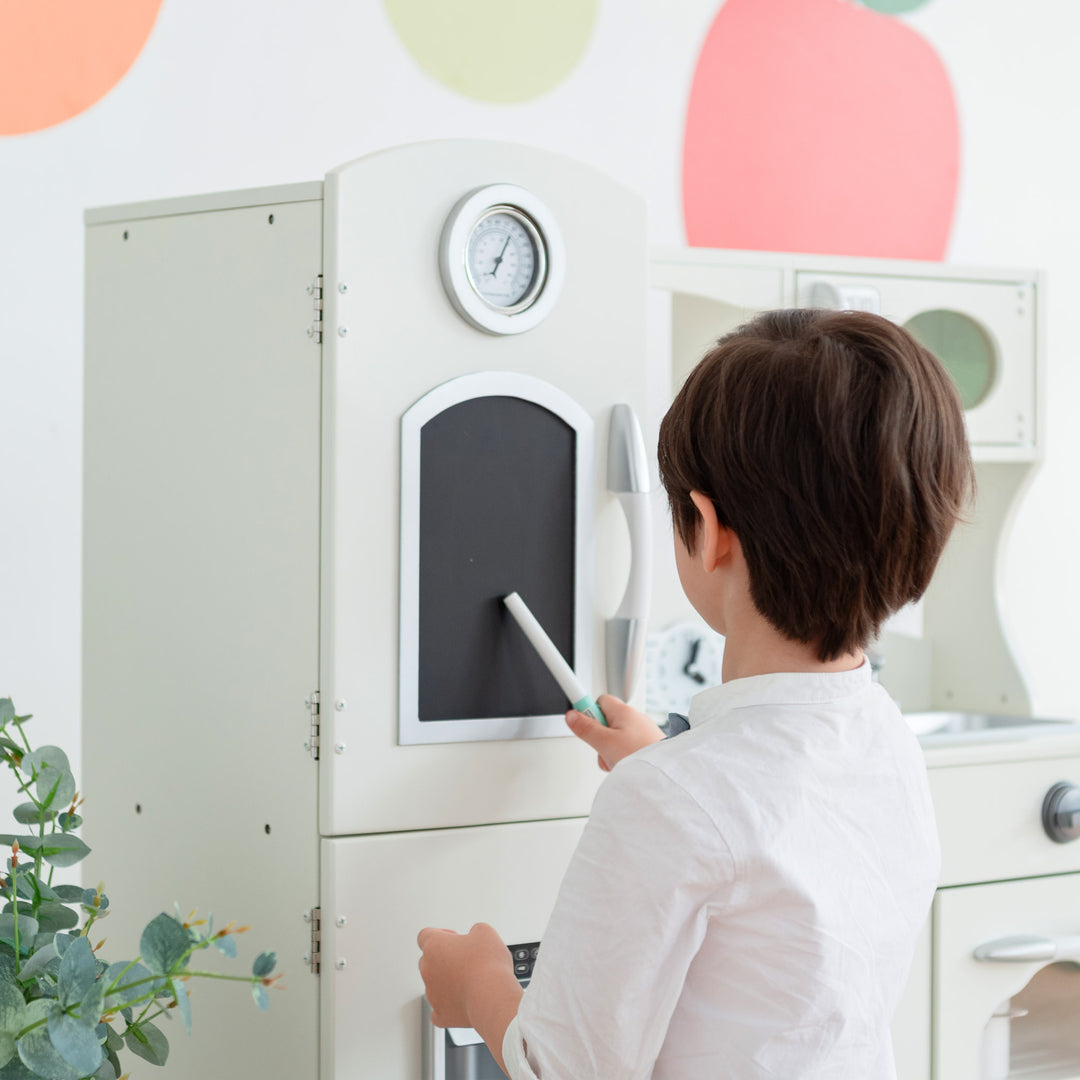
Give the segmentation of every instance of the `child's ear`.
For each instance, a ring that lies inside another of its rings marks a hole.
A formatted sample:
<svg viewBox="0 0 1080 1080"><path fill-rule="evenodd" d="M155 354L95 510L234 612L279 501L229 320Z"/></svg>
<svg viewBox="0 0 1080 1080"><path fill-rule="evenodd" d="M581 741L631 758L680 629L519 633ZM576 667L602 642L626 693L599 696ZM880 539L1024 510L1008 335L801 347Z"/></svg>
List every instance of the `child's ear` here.
<svg viewBox="0 0 1080 1080"><path fill-rule="evenodd" d="M730 557L737 542L734 532L719 522L715 507L711 499L697 490L690 492L690 497L696 507L699 516L695 556L701 560L705 572L711 572Z"/></svg>

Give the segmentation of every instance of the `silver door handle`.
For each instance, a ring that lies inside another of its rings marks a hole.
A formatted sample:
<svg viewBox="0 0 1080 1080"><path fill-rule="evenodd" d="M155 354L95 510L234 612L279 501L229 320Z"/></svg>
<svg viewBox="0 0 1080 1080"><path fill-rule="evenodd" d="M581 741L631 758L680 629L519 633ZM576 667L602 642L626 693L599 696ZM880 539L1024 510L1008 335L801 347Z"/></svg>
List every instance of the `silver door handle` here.
<svg viewBox="0 0 1080 1080"><path fill-rule="evenodd" d="M1052 937L1033 935L1015 935L985 943L975 948L973 955L976 960L989 962L1044 963L1057 961L1080 960L1080 936L1075 935Z"/></svg>
<svg viewBox="0 0 1080 1080"><path fill-rule="evenodd" d="M627 586L617 610L606 626L606 683L608 690L626 700L631 696L643 663L651 587L652 565L652 532L648 462L640 426L631 406L617 403L612 410L609 429L607 470L608 490L615 494L626 516L631 542L631 565Z"/></svg>

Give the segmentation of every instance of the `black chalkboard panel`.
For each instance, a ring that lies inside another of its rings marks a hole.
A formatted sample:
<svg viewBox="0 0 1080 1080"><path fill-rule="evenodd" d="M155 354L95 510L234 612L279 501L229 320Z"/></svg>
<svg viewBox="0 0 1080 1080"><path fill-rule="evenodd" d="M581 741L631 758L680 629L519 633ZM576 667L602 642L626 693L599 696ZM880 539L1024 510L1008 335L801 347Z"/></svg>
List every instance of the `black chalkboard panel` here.
<svg viewBox="0 0 1080 1080"><path fill-rule="evenodd" d="M568 702L501 602L503 596L517 590L565 657L573 664L575 575L575 432L564 420L540 405L514 397L488 395L456 404L429 420L421 429L418 708L420 721L454 720L549 715L566 711Z"/></svg>

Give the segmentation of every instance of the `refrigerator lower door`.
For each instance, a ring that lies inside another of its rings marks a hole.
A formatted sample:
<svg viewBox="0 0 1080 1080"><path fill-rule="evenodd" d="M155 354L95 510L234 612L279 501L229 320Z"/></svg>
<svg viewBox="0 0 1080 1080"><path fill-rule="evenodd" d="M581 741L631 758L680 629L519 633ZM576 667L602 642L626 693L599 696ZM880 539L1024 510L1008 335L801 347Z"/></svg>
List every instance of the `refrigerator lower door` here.
<svg viewBox="0 0 1080 1080"><path fill-rule="evenodd" d="M423 1013L423 985L418 972L417 932L427 925L465 932L476 922L491 923L507 942L540 942L563 876L584 827L585 818L559 820L329 839L322 841L321 1080L375 1080L438 1076L436 1062L441 1061L443 1080L486 1080L494 1063L482 1045L471 1045L460 1033L434 1029Z"/></svg>

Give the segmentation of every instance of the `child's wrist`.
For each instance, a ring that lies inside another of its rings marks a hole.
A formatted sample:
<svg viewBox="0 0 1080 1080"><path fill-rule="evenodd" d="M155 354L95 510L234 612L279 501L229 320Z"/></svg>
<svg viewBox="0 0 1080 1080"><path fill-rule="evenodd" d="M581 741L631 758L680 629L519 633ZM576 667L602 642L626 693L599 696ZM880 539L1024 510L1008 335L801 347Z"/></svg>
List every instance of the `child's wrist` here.
<svg viewBox="0 0 1080 1080"><path fill-rule="evenodd" d="M523 991L510 965L487 963L472 970L466 983L464 999L465 1012L469 1019L469 1024L483 1035L485 1028L490 1028L492 1019L511 1008L510 1017L514 1014Z"/></svg>

